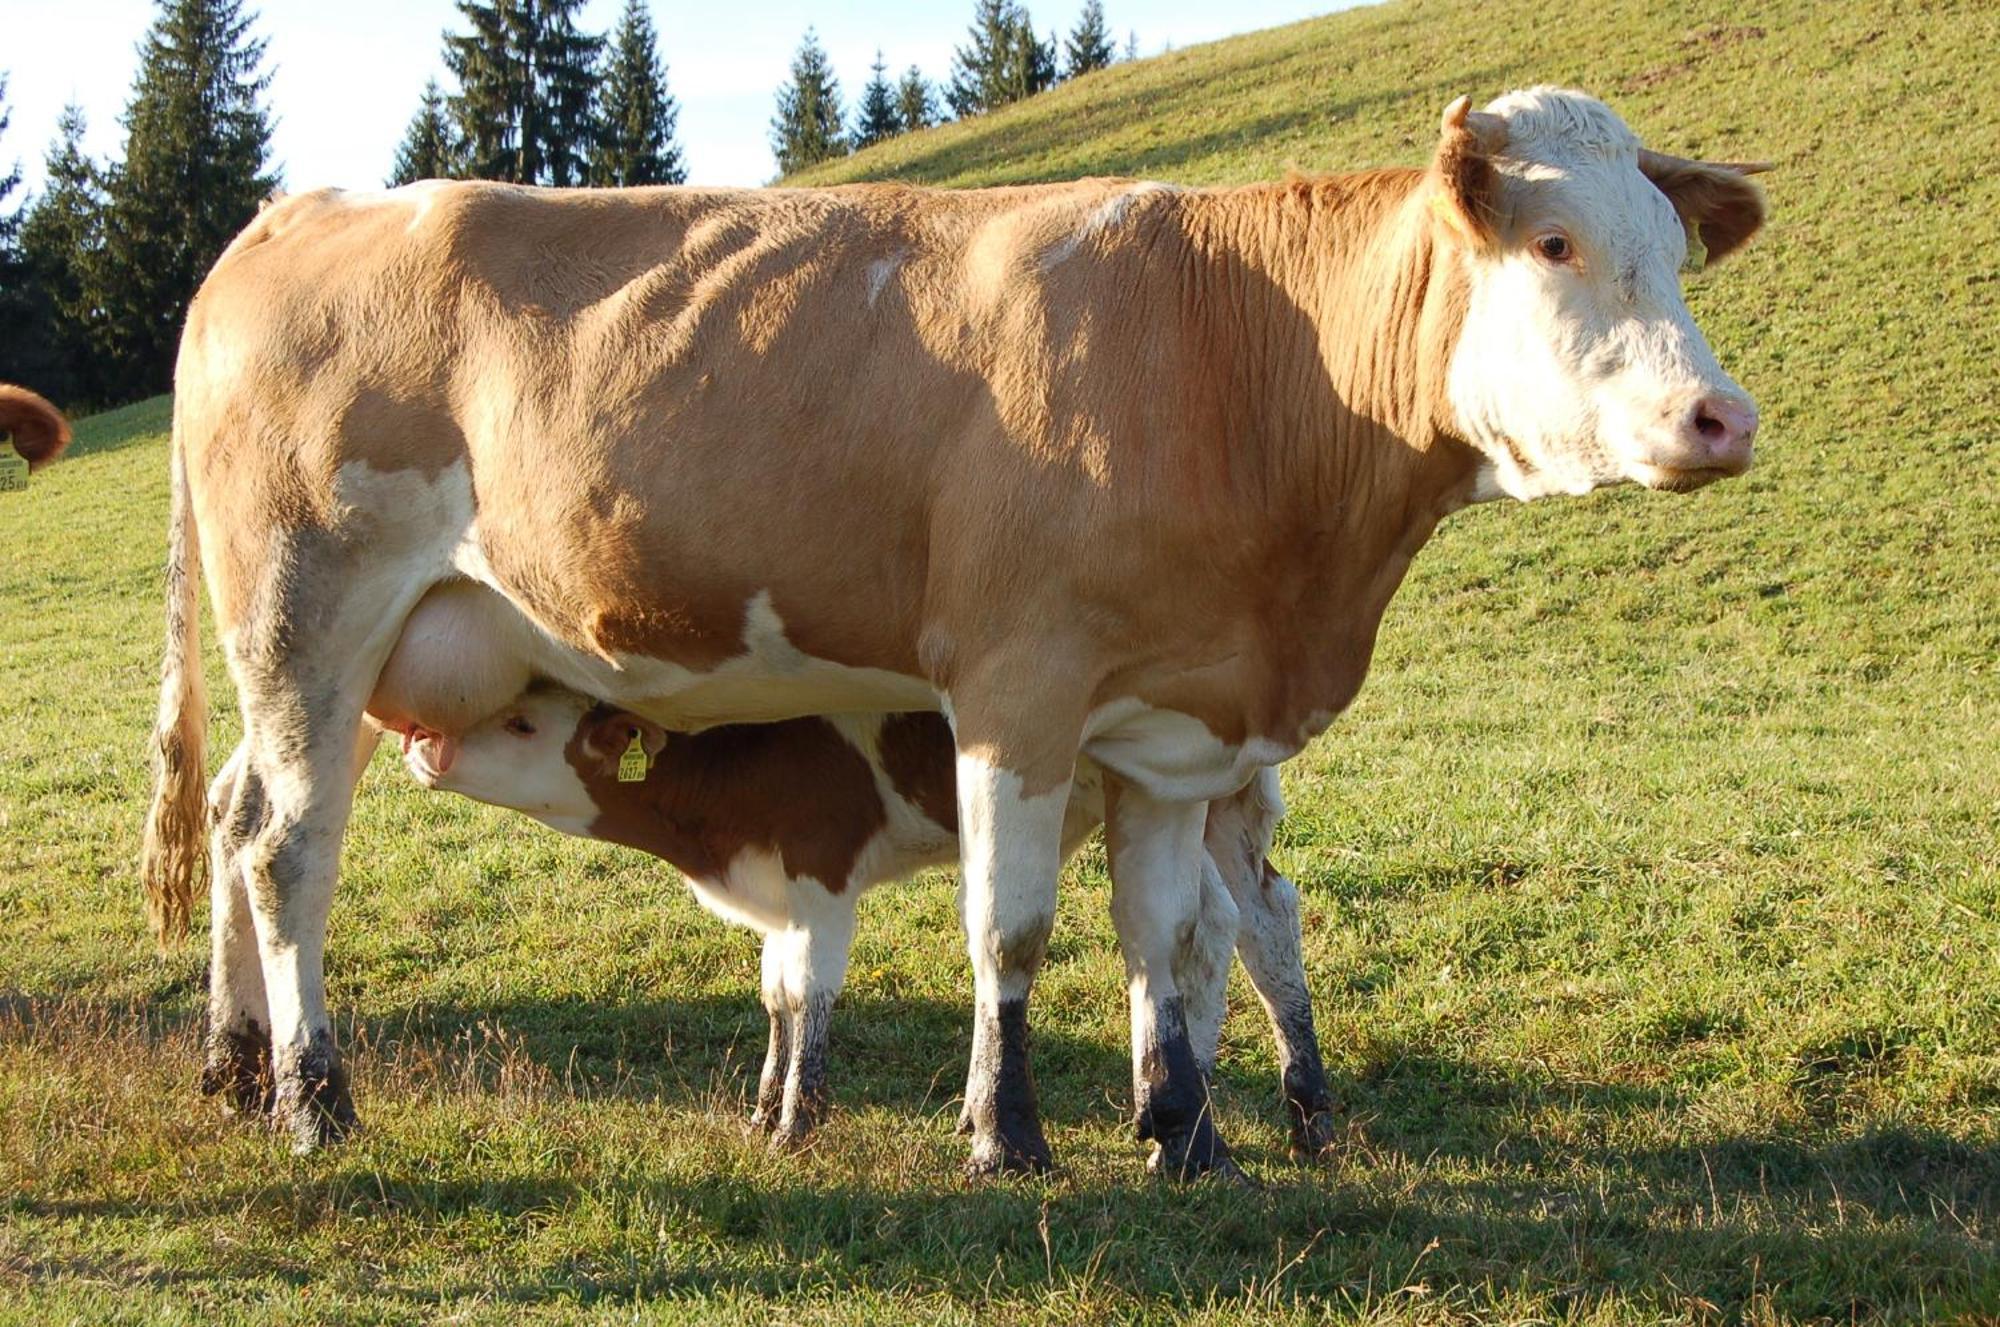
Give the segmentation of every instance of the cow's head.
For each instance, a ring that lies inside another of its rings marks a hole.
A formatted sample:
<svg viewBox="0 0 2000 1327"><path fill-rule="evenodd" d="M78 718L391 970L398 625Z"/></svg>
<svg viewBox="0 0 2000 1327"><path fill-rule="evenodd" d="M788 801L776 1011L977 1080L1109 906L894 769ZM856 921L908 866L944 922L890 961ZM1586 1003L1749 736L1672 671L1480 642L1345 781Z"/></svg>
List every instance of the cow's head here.
<svg viewBox="0 0 2000 1327"><path fill-rule="evenodd" d="M1527 498L1633 480L1656 489L1686 490L1748 469L1758 414L1751 398L1720 366L1684 303L1679 276L1694 238L1710 263L1744 245L1765 217L1761 192L1746 176L1760 167L1691 161L1647 151L1607 106L1578 92L1541 88L1506 95L1477 112L1462 98L1446 109L1432 173L1433 209L1463 255L1468 284L1462 329L1448 369L1448 399L1459 433L1491 462L1490 494Z"/></svg>

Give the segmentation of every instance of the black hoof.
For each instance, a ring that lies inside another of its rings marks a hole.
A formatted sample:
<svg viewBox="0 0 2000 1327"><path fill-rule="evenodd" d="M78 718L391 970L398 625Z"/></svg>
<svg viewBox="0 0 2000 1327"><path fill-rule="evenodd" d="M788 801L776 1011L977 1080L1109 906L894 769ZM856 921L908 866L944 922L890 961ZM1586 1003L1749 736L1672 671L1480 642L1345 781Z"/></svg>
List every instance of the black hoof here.
<svg viewBox="0 0 2000 1327"><path fill-rule="evenodd" d="M1206 1112L1202 1112L1189 1127L1166 1134L1152 1133L1155 1148L1148 1161L1148 1172L1179 1182L1191 1181L1210 1175L1249 1183L1231 1157L1227 1148Z"/></svg>
<svg viewBox="0 0 2000 1327"><path fill-rule="evenodd" d="M205 1095L223 1097L225 1106L232 1114L260 1117L269 1113L274 1104L275 1086L271 1068L269 1039L254 1027L251 1031L212 1032L207 1039L203 1068L198 1080L199 1089Z"/></svg>
<svg viewBox="0 0 2000 1327"><path fill-rule="evenodd" d="M1050 1148L1038 1130L1012 1139L994 1135L975 1138L971 1155L965 1167L966 1178L976 1180L1007 1174L1046 1175L1053 1169Z"/></svg>
<svg viewBox="0 0 2000 1327"><path fill-rule="evenodd" d="M1323 1108L1305 1116L1293 1110L1290 1136L1290 1153L1296 1161L1310 1161L1323 1155L1333 1146L1337 1135L1334 1115L1331 1109Z"/></svg>
<svg viewBox="0 0 2000 1327"><path fill-rule="evenodd" d="M307 1154L339 1142L357 1132L359 1127L345 1071L329 1038L322 1033L315 1038L290 1072L278 1071L272 1122L290 1136L295 1153Z"/></svg>

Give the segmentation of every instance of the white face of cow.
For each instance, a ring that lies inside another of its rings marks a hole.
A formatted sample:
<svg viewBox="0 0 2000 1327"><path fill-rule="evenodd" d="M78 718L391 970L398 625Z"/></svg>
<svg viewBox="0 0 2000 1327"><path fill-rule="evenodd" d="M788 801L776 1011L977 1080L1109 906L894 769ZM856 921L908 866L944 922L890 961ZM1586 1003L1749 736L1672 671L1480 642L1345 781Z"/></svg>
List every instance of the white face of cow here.
<svg viewBox="0 0 2000 1327"><path fill-rule="evenodd" d="M583 833L598 818L599 809L568 757L569 746L593 708L593 700L561 688L530 690L458 739L453 757L442 771L429 749L435 739L420 736L405 751L405 766L426 787L460 794L480 801L524 812L566 833Z"/></svg>
<svg viewBox="0 0 2000 1327"><path fill-rule="evenodd" d="M1749 396L1720 366L1682 299L1679 273L1688 255L1688 229L1697 228L1713 258L1745 242L1763 218L1761 197L1739 169L1649 154L1604 104L1575 92L1538 89L1508 94L1477 114L1458 102L1446 113L1439 163L1446 214L1464 235L1469 288L1463 326L1450 366L1447 392L1462 436L1488 457L1491 481L1485 496L1537 497L1635 480L1655 489L1686 490L1748 469L1758 413Z"/></svg>

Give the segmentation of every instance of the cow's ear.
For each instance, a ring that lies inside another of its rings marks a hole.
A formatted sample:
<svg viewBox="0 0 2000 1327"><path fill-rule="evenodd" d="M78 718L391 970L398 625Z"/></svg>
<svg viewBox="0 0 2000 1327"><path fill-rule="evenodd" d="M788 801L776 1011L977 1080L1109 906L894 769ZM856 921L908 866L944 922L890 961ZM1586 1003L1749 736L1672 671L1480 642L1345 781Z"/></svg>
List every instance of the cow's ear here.
<svg viewBox="0 0 2000 1327"><path fill-rule="evenodd" d="M1464 240L1478 249L1488 247L1497 240L1498 218L1497 177L1491 158L1506 146L1507 124L1497 116L1471 110L1470 97L1460 97L1443 110L1440 138L1430 168L1433 179L1433 209L1442 221Z"/></svg>
<svg viewBox="0 0 2000 1327"><path fill-rule="evenodd" d="M1681 158L1641 148L1638 155L1639 168L1670 201L1685 224L1696 232L1711 263L1742 247L1763 224L1767 210L1762 189L1748 177L1772 168L1766 163L1714 163Z"/></svg>

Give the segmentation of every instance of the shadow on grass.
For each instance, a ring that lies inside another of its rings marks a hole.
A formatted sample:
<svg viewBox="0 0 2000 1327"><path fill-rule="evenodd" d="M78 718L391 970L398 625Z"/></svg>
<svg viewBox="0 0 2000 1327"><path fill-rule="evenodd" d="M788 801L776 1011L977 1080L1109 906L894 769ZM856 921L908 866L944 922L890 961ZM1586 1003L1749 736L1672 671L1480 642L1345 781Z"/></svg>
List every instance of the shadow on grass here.
<svg viewBox="0 0 2000 1327"><path fill-rule="evenodd" d="M444 1174L424 1155L383 1160L357 1148L299 1164L280 1182L265 1174L160 1200L40 1193L18 1184L0 1211L40 1219L244 1220L298 1235L328 1221L393 1221L448 1237L463 1225L577 1223L576 1251L515 1264L477 1262L476 1283L383 1290L417 1308L469 1295L520 1303L608 1302L703 1292L781 1296L851 1288L920 1286L970 1301L1080 1289L1189 1308L1264 1293L1282 1271L1282 1293L1338 1304L1431 1296L1470 1310L1506 1293L1568 1315L1613 1302L1691 1319L1974 1316L2000 1309L2000 1148L1914 1127L1733 1134L1684 1125L1696 1108L1670 1091L1577 1080L1409 1049L1366 1077L1336 1085L1359 1123L1342 1156L1304 1168L1249 1155L1263 1190L1159 1186L1133 1167L1113 1177L964 1185L951 1173L927 1183L818 1183L718 1164L713 1173L660 1175L602 1159L571 1173L501 1161L474 1177ZM751 1002L720 998L599 1004L568 1000L422 1009L353 1026L349 1043L372 1062L434 1063L477 1093L484 1076L530 1061L549 1076L540 1090L642 1101L704 1095L718 1069L753 1073L763 1022ZM836 1023L836 1099L920 1114L943 1106L931 1071L963 1072L963 1012L954 1003L865 997L844 1001ZM1122 1048L1048 1036L1037 1044L1044 1103L1054 1124L1077 1119L1125 1069ZM0 1044L50 1034L74 1003L0 996ZM96 1006L103 1021L191 1048L191 1019L141 1007ZM1223 1071L1225 1111L1271 1110L1277 1088L1267 1073ZM287 1276L291 1263L208 1276Z"/></svg>
<svg viewBox="0 0 2000 1327"><path fill-rule="evenodd" d="M96 454L113 452L163 436L170 432L172 421L172 396L160 396L78 419L73 422L74 440L64 454L65 460Z"/></svg>

